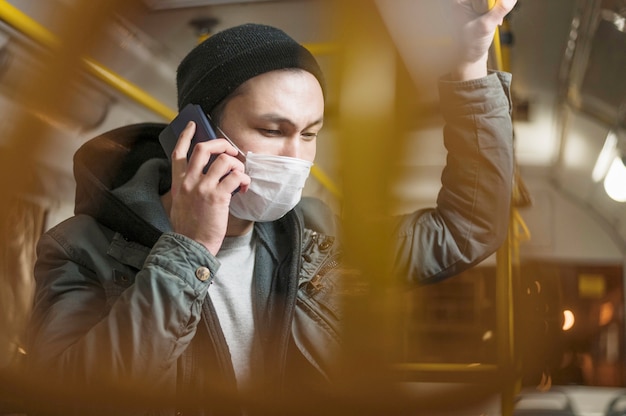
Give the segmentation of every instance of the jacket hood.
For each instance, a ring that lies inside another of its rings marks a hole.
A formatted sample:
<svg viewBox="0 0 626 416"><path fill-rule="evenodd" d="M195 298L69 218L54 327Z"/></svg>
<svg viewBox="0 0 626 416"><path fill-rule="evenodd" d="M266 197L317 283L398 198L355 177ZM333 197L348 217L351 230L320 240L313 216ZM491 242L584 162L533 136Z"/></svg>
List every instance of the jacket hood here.
<svg viewBox="0 0 626 416"><path fill-rule="evenodd" d="M122 127L112 130L90 140L80 147L74 157L74 174L76 182L75 214L85 214L93 217L104 225L121 233L125 238L151 247L163 232L168 230L170 224L158 197L171 187L170 165L158 140L158 135L166 125L159 123L142 123Z"/></svg>

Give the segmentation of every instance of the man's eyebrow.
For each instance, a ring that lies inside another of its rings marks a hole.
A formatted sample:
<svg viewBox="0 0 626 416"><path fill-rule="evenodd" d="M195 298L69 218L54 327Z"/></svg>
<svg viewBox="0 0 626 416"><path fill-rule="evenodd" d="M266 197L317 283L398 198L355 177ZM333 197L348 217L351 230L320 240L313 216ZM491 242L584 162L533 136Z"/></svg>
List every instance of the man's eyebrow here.
<svg viewBox="0 0 626 416"><path fill-rule="evenodd" d="M263 114L259 117L263 120L279 123L285 123L290 125L295 128L296 124L290 119L286 117L277 114L271 113ZM322 116L304 128L309 128L315 126L323 124L324 120Z"/></svg>

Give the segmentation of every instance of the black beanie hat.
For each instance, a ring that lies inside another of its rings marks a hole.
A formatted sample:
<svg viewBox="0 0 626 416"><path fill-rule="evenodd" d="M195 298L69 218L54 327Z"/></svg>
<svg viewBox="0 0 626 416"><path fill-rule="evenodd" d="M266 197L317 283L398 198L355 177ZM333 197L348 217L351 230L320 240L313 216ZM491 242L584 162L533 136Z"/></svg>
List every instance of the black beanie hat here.
<svg viewBox="0 0 626 416"><path fill-rule="evenodd" d="M314 75L324 89L323 75L318 63L309 51L281 30L270 26L255 24L245 24L224 30L210 37L191 50L178 66L177 73L178 105L180 110L189 103L199 104L206 113L210 113L216 105L247 80L261 74L279 69L290 68L300 68Z"/></svg>

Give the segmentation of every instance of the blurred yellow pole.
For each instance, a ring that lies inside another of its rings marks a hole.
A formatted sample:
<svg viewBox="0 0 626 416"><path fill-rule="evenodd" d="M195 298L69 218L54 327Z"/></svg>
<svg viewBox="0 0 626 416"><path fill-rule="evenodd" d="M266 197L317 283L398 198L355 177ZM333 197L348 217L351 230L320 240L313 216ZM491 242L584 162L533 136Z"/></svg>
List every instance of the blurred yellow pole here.
<svg viewBox="0 0 626 416"><path fill-rule="evenodd" d="M15 103L30 111L15 115L14 123L16 134L7 137L7 163L2 167L14 173L3 178L7 183L3 189L9 194L26 193L33 188L34 172L33 160L45 135L45 125L32 114L55 114L61 106L66 105L67 85L76 82L79 76L81 64L80 54L94 43L99 34L98 30L110 17L113 10L123 10L122 1L94 2L87 4L79 4L74 8L69 8L66 17L76 13L61 25L62 33L56 36L4 0L0 0L0 18L21 33L50 49L54 49L54 54L39 52L38 57L43 63L44 71L23 85L20 93L15 95ZM27 117L31 120L21 120Z"/></svg>
<svg viewBox="0 0 626 416"><path fill-rule="evenodd" d="M342 0L340 4L340 33L342 56L340 91L341 95L339 110L341 139L339 153L344 167L342 181L344 191L343 218L347 264L363 272L373 290L362 304L353 305L348 311L347 326L349 330L346 342L349 356L347 371L363 383L372 383L363 391L384 390L381 384L385 377L383 357L390 352L385 325L398 318L398 298L389 298L388 285L384 278L387 248L384 230L365 226L367 218L377 218L387 214L391 179L387 173L392 171L389 161L394 159L388 152L397 148L403 135L397 129L395 112L398 102L396 97L398 62L394 47L381 23L373 1ZM512 296L510 247L508 239L498 253L497 273L498 277L498 366L484 365L479 366L415 363L395 367L404 370L414 370L432 375L440 372L448 382L479 375L491 376L485 383L483 393L501 391L503 415L511 415L514 388L512 380L507 378L512 368L513 354ZM493 380L502 378L507 382L505 386ZM494 49L499 58L499 41Z"/></svg>
<svg viewBox="0 0 626 416"><path fill-rule="evenodd" d="M60 20L56 26L61 29L56 37L3 0L0 3L0 18L38 42L45 38L45 45L54 49L54 53L44 53L36 50L39 72L29 73L29 79L19 83L20 90L11 97L18 108L25 111L13 111L4 139L1 164L0 185L4 195L0 204L0 224L16 220L9 216L20 200L40 195L38 167L36 160L41 160L47 155L42 155L50 125L37 116L42 114L54 117L71 99L68 86L76 83L81 77L81 56L98 41L113 13L124 10L131 2L120 0L98 0L72 2L73 7L63 9L65 13L59 15ZM43 399L54 408L54 402L63 396L67 386L56 385L41 377L35 379L32 374L19 367L0 372L0 397L10 392L12 401L21 402L33 405ZM17 244L16 236L2 227L0 247L7 247L9 243ZM25 329L0 327L2 337L19 338ZM4 273L8 268L3 267L0 277L0 290L5 291L15 277ZM14 317L20 312L15 307L16 299L13 304L3 304L1 313ZM10 330L17 333L6 333Z"/></svg>
<svg viewBox="0 0 626 416"><path fill-rule="evenodd" d="M396 53L373 0L340 0L333 4L339 17L336 37L340 42L341 51L338 75L339 107L339 140L337 144L338 157L343 167L341 181L343 191L342 210L342 224L344 248L344 264L362 274L369 288L363 296L345 304L345 344L344 368L342 380L354 397L354 405L365 406L374 402L384 404L390 397L385 393L391 386L387 379L390 336L388 332L393 303L389 296L389 279L385 279L388 246L385 230L371 223L371 219L386 216L389 199L391 163L395 158L391 156L398 136L394 128L394 106L396 82Z"/></svg>

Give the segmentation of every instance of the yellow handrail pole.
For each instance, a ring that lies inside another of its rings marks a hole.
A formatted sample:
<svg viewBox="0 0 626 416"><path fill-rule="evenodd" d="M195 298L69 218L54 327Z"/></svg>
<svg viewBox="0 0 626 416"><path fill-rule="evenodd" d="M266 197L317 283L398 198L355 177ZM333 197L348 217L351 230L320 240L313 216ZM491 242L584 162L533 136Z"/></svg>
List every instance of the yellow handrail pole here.
<svg viewBox="0 0 626 416"><path fill-rule="evenodd" d="M134 84L123 78L96 62L88 58L83 58L83 63L89 73L104 82L108 85L113 87L135 101L156 113L167 120L171 120L176 116L177 111L171 109L156 99Z"/></svg>
<svg viewBox="0 0 626 416"><path fill-rule="evenodd" d="M508 416L512 415L513 406L514 390L515 389L513 376L514 366L514 358L513 303L511 250L512 244L512 225L510 225L508 234L506 240L498 250L496 254L496 294L497 328L498 367L503 374L502 378L505 383L503 387L502 396L502 403L501 407L503 416Z"/></svg>
<svg viewBox="0 0 626 416"><path fill-rule="evenodd" d="M514 408L514 398L516 394L514 336L514 308L513 285L512 254L512 248L515 243L512 239L514 234L513 213L511 211L509 228L506 240L496 253L496 296L497 324L498 366L503 373L504 384L501 397L501 416L512 416ZM502 56L499 28L496 28L492 45L492 49L495 60L494 64L497 70L503 70L504 66ZM489 9L494 7L496 0L488 0Z"/></svg>

